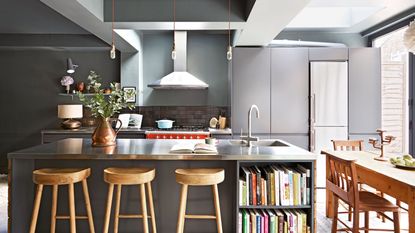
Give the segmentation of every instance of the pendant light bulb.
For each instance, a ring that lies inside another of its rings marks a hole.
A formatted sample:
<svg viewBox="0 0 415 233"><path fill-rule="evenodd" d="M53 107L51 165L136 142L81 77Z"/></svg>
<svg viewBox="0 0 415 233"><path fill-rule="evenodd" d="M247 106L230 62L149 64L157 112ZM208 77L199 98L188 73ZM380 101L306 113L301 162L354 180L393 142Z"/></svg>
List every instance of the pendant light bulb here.
<svg viewBox="0 0 415 233"><path fill-rule="evenodd" d="M172 48L171 56L172 60L175 60L177 56L176 52L175 45L173 45L173 50Z"/></svg>
<svg viewBox="0 0 415 233"><path fill-rule="evenodd" d="M111 48L110 53L110 57L111 59L115 59L116 57L116 50L115 45L113 42Z"/></svg>
<svg viewBox="0 0 415 233"><path fill-rule="evenodd" d="M232 47L230 46L228 46L228 49L226 54L228 62L229 61L233 60L232 59Z"/></svg>

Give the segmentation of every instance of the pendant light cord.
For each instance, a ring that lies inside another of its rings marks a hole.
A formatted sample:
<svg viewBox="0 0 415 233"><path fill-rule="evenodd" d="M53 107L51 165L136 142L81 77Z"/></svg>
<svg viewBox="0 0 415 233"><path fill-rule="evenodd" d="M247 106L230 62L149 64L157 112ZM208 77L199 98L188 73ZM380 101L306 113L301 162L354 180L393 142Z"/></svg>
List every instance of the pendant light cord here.
<svg viewBox="0 0 415 233"><path fill-rule="evenodd" d="M231 31L229 30L231 30L230 27L230 18L231 4L231 0L228 0L228 45L229 47L231 43L230 42L230 35Z"/></svg>
<svg viewBox="0 0 415 233"><path fill-rule="evenodd" d="M176 0L173 0L173 26L174 36L173 45L175 48L175 38L176 34L175 36L176 26Z"/></svg>
<svg viewBox="0 0 415 233"><path fill-rule="evenodd" d="M112 43L113 45L115 41L114 40L114 26L115 10L115 0L112 0Z"/></svg>

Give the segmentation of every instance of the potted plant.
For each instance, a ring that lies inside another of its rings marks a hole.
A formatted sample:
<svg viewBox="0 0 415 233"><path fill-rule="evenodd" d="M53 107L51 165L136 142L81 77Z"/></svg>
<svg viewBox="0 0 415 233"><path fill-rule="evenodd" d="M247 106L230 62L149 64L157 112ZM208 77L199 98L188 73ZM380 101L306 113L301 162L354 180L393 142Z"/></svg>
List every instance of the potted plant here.
<svg viewBox="0 0 415 233"><path fill-rule="evenodd" d="M111 93L104 96L104 89L100 89L101 85L99 79L99 75L94 72L96 71L90 71L90 75L88 76L89 86L93 89L94 95L85 95L82 93L78 93L80 100L84 105L86 107L91 109L91 112L94 117L98 118L99 122L92 136L92 146L112 146L116 143L115 139L119 129L121 126L115 131L111 125L110 119L115 113L119 113L120 110L126 108L133 109L135 104L127 103L127 100L135 95L134 91L124 91L115 87L115 83L110 83Z"/></svg>

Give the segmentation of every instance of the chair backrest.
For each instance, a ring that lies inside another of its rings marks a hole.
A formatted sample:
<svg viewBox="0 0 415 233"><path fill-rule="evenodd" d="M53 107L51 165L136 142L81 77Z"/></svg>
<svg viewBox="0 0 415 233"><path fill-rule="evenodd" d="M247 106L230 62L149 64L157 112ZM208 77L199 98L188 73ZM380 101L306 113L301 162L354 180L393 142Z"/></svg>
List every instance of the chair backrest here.
<svg viewBox="0 0 415 233"><path fill-rule="evenodd" d="M362 151L363 149L363 140L332 140L333 144L334 150L347 151Z"/></svg>
<svg viewBox="0 0 415 233"><path fill-rule="evenodd" d="M333 192L334 196L335 195L351 206L358 206L359 199L358 184L358 179L354 160L346 160L326 153L327 162L329 166L328 174L326 182L326 188Z"/></svg>

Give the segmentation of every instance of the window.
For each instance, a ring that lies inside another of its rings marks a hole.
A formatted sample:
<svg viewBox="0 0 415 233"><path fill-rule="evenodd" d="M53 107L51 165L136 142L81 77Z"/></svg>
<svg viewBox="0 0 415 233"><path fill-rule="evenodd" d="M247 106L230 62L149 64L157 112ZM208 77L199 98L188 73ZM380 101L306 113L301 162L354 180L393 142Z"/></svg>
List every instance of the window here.
<svg viewBox="0 0 415 233"><path fill-rule="evenodd" d="M382 80L382 98L381 103L382 121L382 128L388 131L388 133L396 137L396 139L391 145L386 147L386 151L393 153L407 153L409 148L408 124L409 120L408 101L408 67L409 59L407 50L404 45L403 40L403 36L407 27L404 27L379 37L373 40L373 46L381 48Z"/></svg>

